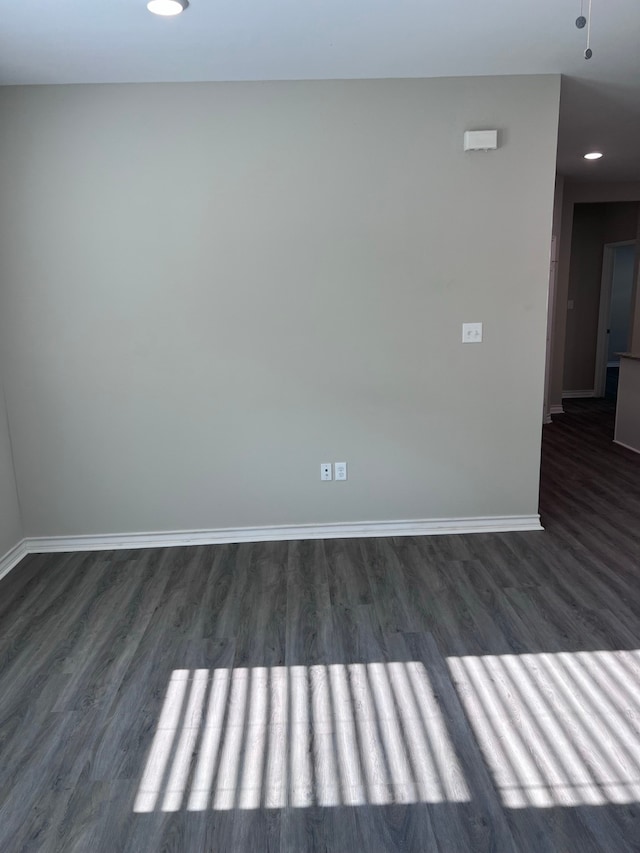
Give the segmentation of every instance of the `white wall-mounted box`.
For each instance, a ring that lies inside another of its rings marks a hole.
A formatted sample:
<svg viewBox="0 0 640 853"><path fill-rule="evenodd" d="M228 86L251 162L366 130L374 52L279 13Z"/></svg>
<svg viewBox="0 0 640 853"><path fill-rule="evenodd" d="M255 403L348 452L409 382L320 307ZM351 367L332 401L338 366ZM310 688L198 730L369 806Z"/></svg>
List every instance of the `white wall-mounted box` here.
<svg viewBox="0 0 640 853"><path fill-rule="evenodd" d="M466 131L464 135L464 151L483 150L494 150L498 148L498 130L477 130L475 131Z"/></svg>

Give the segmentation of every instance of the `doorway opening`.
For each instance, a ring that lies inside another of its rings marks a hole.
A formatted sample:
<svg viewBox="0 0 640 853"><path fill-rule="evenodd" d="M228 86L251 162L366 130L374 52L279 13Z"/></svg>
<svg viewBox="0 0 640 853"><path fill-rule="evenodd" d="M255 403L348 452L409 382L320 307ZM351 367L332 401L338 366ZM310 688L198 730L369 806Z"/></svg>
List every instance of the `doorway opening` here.
<svg viewBox="0 0 640 853"><path fill-rule="evenodd" d="M570 249L567 273L565 343L563 357L563 402L574 399L598 398L612 406L612 416L616 406L619 352L630 350L634 308L634 268L640 211L640 202L573 203L572 208L572 226L569 231Z"/></svg>
<svg viewBox="0 0 640 853"><path fill-rule="evenodd" d="M636 247L633 241L605 244L604 249L596 356L596 371L594 385L594 396L602 397L615 402L617 397L620 363L620 354L628 351L630 342L634 276L634 268Z"/></svg>

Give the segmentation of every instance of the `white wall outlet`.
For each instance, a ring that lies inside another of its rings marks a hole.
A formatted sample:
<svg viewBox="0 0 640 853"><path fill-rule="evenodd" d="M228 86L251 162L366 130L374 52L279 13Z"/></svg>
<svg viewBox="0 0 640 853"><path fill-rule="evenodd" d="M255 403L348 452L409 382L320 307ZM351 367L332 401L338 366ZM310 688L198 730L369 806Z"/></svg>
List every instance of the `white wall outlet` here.
<svg viewBox="0 0 640 853"><path fill-rule="evenodd" d="M347 462L335 462L335 477L336 481L343 481L347 480Z"/></svg>
<svg viewBox="0 0 640 853"><path fill-rule="evenodd" d="M481 343L483 338L483 323L463 323L462 332L462 343Z"/></svg>
<svg viewBox="0 0 640 853"><path fill-rule="evenodd" d="M333 479L332 470L332 463L321 463L321 481L330 481Z"/></svg>

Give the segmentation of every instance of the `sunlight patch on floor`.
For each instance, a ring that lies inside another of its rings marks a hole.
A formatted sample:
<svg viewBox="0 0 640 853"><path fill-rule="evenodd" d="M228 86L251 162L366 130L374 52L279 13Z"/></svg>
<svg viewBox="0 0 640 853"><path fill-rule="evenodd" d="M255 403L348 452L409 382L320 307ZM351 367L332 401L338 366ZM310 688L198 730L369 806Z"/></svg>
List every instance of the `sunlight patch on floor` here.
<svg viewBox="0 0 640 853"><path fill-rule="evenodd" d="M361 664L221 669L175 670L171 677L134 806L134 812L219 810L323 806L353 806L369 804L467 802L470 796L426 668L419 661Z"/></svg>
<svg viewBox="0 0 640 853"><path fill-rule="evenodd" d="M610 804L627 804L640 801L640 651L581 651L537 654L449 657L447 662L455 685L504 805L508 808L594 806Z"/></svg>

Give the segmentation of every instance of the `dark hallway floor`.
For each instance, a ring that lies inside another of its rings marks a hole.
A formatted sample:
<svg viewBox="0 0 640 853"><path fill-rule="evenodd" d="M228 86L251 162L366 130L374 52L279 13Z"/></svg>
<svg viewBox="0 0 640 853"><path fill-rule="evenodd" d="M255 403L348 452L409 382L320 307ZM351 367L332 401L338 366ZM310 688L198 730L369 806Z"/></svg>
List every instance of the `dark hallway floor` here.
<svg viewBox="0 0 640 853"><path fill-rule="evenodd" d="M640 457L612 444L612 403L570 400L566 414L544 429L541 509L545 532L512 534L251 544L29 557L0 583L0 851L125 852L361 851L582 853L640 851Z"/></svg>

